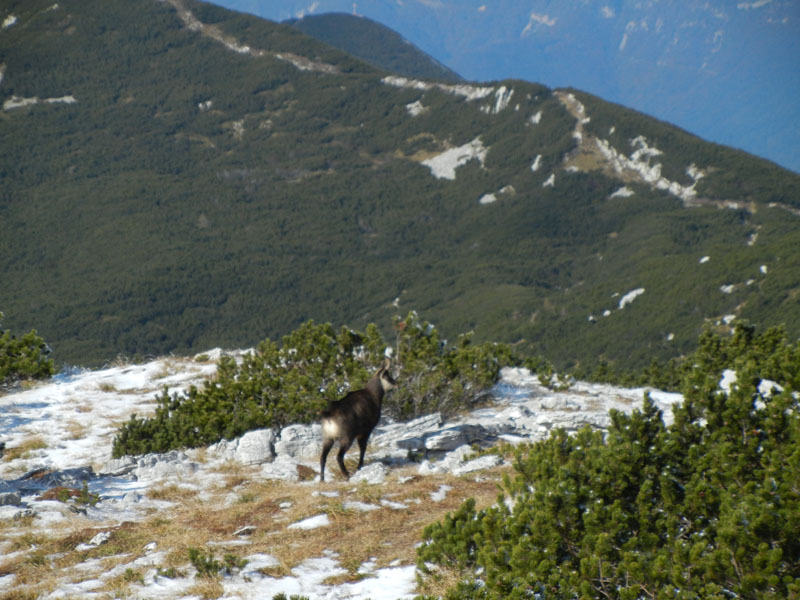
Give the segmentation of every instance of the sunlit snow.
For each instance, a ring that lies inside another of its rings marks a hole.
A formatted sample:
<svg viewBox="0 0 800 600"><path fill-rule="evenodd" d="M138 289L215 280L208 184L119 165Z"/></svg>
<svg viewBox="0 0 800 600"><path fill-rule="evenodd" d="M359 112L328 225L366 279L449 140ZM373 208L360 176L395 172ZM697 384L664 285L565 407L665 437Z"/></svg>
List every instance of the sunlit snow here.
<svg viewBox="0 0 800 600"><path fill-rule="evenodd" d="M487 151L479 137L461 146L455 148L451 148L431 158L422 161L422 164L430 168L432 174L437 178L455 180L456 176L456 169L461 166L474 159L478 160L483 167Z"/></svg>
<svg viewBox="0 0 800 600"><path fill-rule="evenodd" d="M463 97L469 101L481 99L485 98L494 92L496 88L489 86L479 86L467 84L448 84L412 79L400 76L393 75L382 78L382 83L396 87L410 88L424 91L435 89Z"/></svg>
<svg viewBox="0 0 800 600"><path fill-rule="evenodd" d="M645 288L638 288L629 292L622 297L619 301L618 307L620 310L625 308L627 305L632 303L637 297L641 295L645 292Z"/></svg>
<svg viewBox="0 0 800 600"><path fill-rule="evenodd" d="M609 198L620 198L629 197L634 195L634 191L627 187L628 186L623 186L618 189L609 196Z"/></svg>

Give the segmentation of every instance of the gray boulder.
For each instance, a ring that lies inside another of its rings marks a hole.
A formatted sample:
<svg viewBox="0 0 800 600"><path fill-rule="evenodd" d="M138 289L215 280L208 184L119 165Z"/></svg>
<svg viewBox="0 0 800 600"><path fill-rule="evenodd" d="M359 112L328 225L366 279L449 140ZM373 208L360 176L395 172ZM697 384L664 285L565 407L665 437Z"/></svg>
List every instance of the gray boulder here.
<svg viewBox="0 0 800 600"><path fill-rule="evenodd" d="M139 457L136 468L132 472L138 480L143 481L154 480L192 475L198 470L199 466L196 462L191 461L185 453L177 451L172 451L164 454L150 454Z"/></svg>
<svg viewBox="0 0 800 600"><path fill-rule="evenodd" d="M248 432L242 436L233 440L223 440L208 447L208 451L225 459L238 461L244 464L261 464L274 461L275 455L274 444L277 438L273 429L262 429Z"/></svg>
<svg viewBox="0 0 800 600"><path fill-rule="evenodd" d="M20 494L16 492L7 492L5 493L0 493L0 506L20 506L22 502Z"/></svg>
<svg viewBox="0 0 800 600"><path fill-rule="evenodd" d="M440 429L443 421L440 413L433 413L405 423L388 423L379 425L375 430L371 439L372 443L377 446L392 447L407 450L417 450L425 447L423 441L425 436Z"/></svg>
<svg viewBox="0 0 800 600"><path fill-rule="evenodd" d="M278 455L273 462L262 465L261 470L261 476L266 479L279 480L292 482L296 482L300 480L298 469L298 462L286 455Z"/></svg>
<svg viewBox="0 0 800 600"><path fill-rule="evenodd" d="M453 450L463 445L485 440L492 435L486 428L478 424L472 424L465 423L458 424L425 436L424 441L424 448L428 450L441 451L448 451Z"/></svg>
<svg viewBox="0 0 800 600"><path fill-rule="evenodd" d="M313 456L318 456L321 451L321 427L319 424L307 425L302 425L296 424L285 427L281 430L277 440L274 443L274 450L277 457L286 456L294 458Z"/></svg>
<svg viewBox="0 0 800 600"><path fill-rule="evenodd" d="M109 460L102 468L98 475L119 477L127 474L134 470L137 466L137 460L131 456L122 456L124 457Z"/></svg>

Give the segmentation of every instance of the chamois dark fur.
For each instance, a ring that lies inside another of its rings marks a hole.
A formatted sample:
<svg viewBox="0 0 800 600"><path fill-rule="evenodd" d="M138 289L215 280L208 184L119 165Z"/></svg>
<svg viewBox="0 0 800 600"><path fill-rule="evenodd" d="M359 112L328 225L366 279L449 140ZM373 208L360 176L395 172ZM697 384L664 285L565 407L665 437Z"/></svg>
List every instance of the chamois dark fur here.
<svg viewBox="0 0 800 600"><path fill-rule="evenodd" d="M339 442L337 461L344 478L349 479L350 475L345 467L344 456L354 441L359 442L360 456L357 469L362 468L368 439L380 418L383 396L390 390L395 387L396 383L389 370L390 362L387 358L383 365L367 383L363 389L350 392L340 400L331 402L327 410L323 411L321 420L322 428L323 444L320 462L320 481L324 481L326 461L329 453L335 442Z"/></svg>

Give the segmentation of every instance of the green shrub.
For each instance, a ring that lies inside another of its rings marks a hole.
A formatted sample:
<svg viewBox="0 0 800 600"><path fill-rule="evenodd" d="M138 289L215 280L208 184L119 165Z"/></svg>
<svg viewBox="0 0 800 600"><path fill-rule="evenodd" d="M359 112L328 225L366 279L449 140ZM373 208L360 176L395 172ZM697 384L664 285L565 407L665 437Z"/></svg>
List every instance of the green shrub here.
<svg viewBox="0 0 800 600"><path fill-rule="evenodd" d="M22 379L38 379L47 378L53 375L54 369L53 361L47 357L49 349L44 340L33 329L19 339L8 330L0 330L0 385ZM0 312L0 323L4 315Z"/></svg>
<svg viewBox="0 0 800 600"><path fill-rule="evenodd" d="M202 577L214 578L221 574L229 576L236 570L240 570L246 566L249 561L232 554L225 554L221 562L216 559L213 552L206 553L199 549L195 548L189 548L188 553L190 561L197 571L197 574Z"/></svg>
<svg viewBox="0 0 800 600"><path fill-rule="evenodd" d="M344 328L337 333L330 324L318 325L309 320L284 338L280 346L268 339L238 362L230 357L220 358L215 379L206 381L202 389L193 387L183 394L162 391L154 416L148 418L132 417L120 430L114 441L112 456L168 451L175 448L196 447L239 436L253 429L316 421L328 402L340 398L349 390L363 386L382 359L387 345L374 323L368 325L363 333ZM397 357L392 368L400 384L385 400L384 409L387 414L403 419L434 411L452 412L468 406L484 396L488 388L497 381L501 367L512 360L508 346L492 344L472 345L469 335L460 336L455 345L448 345L441 338L436 328L411 313L404 319L395 319Z"/></svg>
<svg viewBox="0 0 800 600"><path fill-rule="evenodd" d="M641 409L627 415L613 410L607 434L586 428L571 437L560 429L544 441L516 450L514 478L506 477L498 504L479 511L471 499L440 522L427 527L418 554L419 569L430 576L441 566L460 572L462 581L448 592L447 598L776 598L800 597L800 419L797 396L800 389L800 343L789 343L782 329L771 329L758 336L752 328L739 325L731 337L704 332L683 381L684 402L675 408L675 422L667 428L653 402L646 395ZM726 368L736 372L736 382L727 393L719 389L720 380ZM771 393L764 388L766 379L776 383Z"/></svg>

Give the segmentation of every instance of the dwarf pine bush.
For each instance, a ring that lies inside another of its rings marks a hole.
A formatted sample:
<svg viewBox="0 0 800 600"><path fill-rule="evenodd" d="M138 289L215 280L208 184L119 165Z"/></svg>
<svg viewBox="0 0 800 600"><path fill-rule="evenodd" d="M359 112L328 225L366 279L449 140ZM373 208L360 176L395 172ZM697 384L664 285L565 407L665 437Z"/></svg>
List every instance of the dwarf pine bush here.
<svg viewBox="0 0 800 600"><path fill-rule="evenodd" d="M782 329L771 329L760 335L748 326L738 326L731 337L704 332L683 383L684 402L675 408L675 422L667 428L656 405L646 395L641 409L629 415L613 411L607 433L585 428L573 436L557 430L548 439L516 450L514 477L506 477L498 504L478 511L471 500L424 532L424 543L418 550L419 569L432 578L443 568L460 574L460 583L448 591L447 599L553 598L765 598L800 598L800 379L800 342L789 343ZM724 370L737 374L728 392L719 388Z"/></svg>
<svg viewBox="0 0 800 600"><path fill-rule="evenodd" d="M349 390L361 387L380 363L388 344L373 323L361 333L344 327L337 332L330 324L318 324L308 321L282 339L281 345L267 339L238 362L229 356L219 359L216 377L205 382L202 388L193 387L184 393L161 392L154 416L147 418L133 416L120 430L114 441L112 453L115 457L206 445L239 436L253 429L316 421L328 402L340 398ZM384 401L384 412L402 420L433 411L450 412L469 405L482 397L499 376L500 369L511 360L510 348L501 344L472 345L469 335L460 336L455 345L447 344L432 325L411 313L404 319L397 318L394 324L396 353L393 369L401 385Z"/></svg>
<svg viewBox="0 0 800 600"><path fill-rule="evenodd" d="M33 330L18 338L9 331L0 329L0 385L22 379L38 379L50 377L54 372L53 360L48 358L49 348L43 339ZM4 315L0 312L0 323Z"/></svg>

